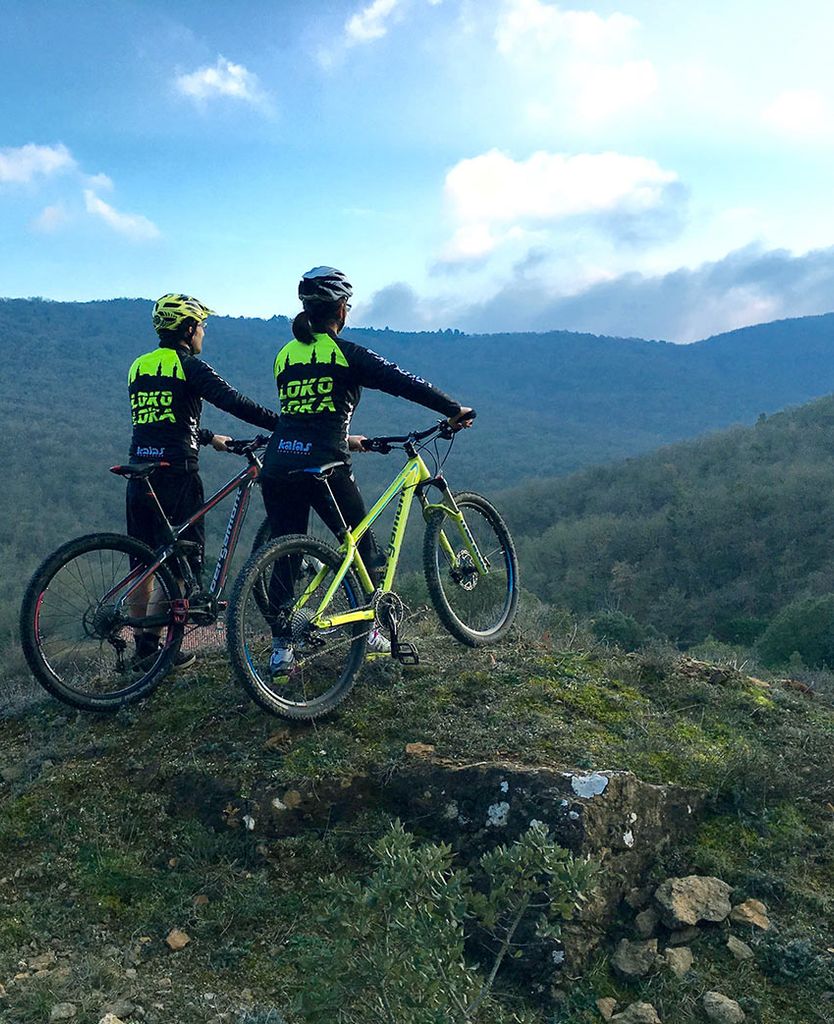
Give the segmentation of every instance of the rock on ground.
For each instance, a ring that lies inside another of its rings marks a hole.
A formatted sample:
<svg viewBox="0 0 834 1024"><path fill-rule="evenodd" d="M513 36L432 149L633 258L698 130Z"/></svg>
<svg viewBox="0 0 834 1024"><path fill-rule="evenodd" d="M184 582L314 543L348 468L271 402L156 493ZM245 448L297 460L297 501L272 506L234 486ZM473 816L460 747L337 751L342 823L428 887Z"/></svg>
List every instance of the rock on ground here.
<svg viewBox="0 0 834 1024"><path fill-rule="evenodd" d="M760 900L750 899L734 907L730 914L730 920L734 923L756 927L767 932L771 926L766 907Z"/></svg>
<svg viewBox="0 0 834 1024"><path fill-rule="evenodd" d="M104 1017L103 1016L97 1024L124 1024L124 1022L119 1018L112 1013L107 1013Z"/></svg>
<svg viewBox="0 0 834 1024"><path fill-rule="evenodd" d="M655 899L660 908L664 924L671 929L678 929L687 926L694 926L701 921L720 922L726 919L732 909L729 898L733 888L718 878L693 875L680 878L670 878L660 885L655 893Z"/></svg>
<svg viewBox="0 0 834 1024"><path fill-rule="evenodd" d="M56 1021L69 1020L75 1017L77 1013L77 1008L73 1003L64 1002L54 1005L51 1010L49 1018L50 1022Z"/></svg>
<svg viewBox="0 0 834 1024"><path fill-rule="evenodd" d="M660 916L655 908L649 907L636 915L635 920L635 929L638 935L642 939L647 939L653 936L656 928L660 920Z"/></svg>
<svg viewBox="0 0 834 1024"><path fill-rule="evenodd" d="M694 961L694 957L691 950L687 947L666 948L664 955L668 966L675 976L679 978L686 974L691 968Z"/></svg>
<svg viewBox="0 0 834 1024"><path fill-rule="evenodd" d="M633 942L622 938L611 960L612 966L619 974L627 978L641 977L649 973L656 965L658 960L657 939L653 939L639 942Z"/></svg>
<svg viewBox="0 0 834 1024"><path fill-rule="evenodd" d="M716 1024L742 1024L745 1020L745 1013L737 1002L718 992L708 991L703 997L703 1007L708 1018Z"/></svg>
<svg viewBox="0 0 834 1024"><path fill-rule="evenodd" d="M610 1024L662 1024L656 1010L652 1004L641 1002L631 1004L623 1013L612 1016Z"/></svg>
<svg viewBox="0 0 834 1024"><path fill-rule="evenodd" d="M736 937L731 935L727 941L727 949L739 960L747 960L754 958L754 953L751 947L746 943Z"/></svg>
<svg viewBox="0 0 834 1024"><path fill-rule="evenodd" d="M604 1020L610 1021L616 1007L616 999L609 997L596 999L596 1005Z"/></svg>

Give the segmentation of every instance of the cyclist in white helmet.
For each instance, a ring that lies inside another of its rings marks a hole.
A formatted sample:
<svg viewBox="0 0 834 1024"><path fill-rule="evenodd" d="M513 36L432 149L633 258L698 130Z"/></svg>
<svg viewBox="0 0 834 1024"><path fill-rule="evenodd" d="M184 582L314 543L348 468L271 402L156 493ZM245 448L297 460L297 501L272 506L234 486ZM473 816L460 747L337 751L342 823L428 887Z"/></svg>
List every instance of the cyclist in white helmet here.
<svg viewBox="0 0 834 1024"><path fill-rule="evenodd" d="M324 485L312 474L293 471L335 462L341 463L327 478L334 496L349 528L357 525L366 514L364 502L350 469L350 451L361 451L362 438L349 436L350 420L365 386L411 400L447 417L453 427L468 427L470 410L421 378L407 372L368 349L338 337L346 322L353 290L344 273L332 267L321 266L306 272L299 283L298 294L304 308L292 322L293 339L280 350L273 364L280 405L280 417L264 457L262 483L265 506L274 537L306 532L311 507L335 534L342 526ZM289 640L276 624L273 630L273 653L271 663L273 676L288 672L295 660ZM359 552L372 574L385 562L370 530L359 543ZM375 628L367 640L372 651L386 651L389 642Z"/></svg>

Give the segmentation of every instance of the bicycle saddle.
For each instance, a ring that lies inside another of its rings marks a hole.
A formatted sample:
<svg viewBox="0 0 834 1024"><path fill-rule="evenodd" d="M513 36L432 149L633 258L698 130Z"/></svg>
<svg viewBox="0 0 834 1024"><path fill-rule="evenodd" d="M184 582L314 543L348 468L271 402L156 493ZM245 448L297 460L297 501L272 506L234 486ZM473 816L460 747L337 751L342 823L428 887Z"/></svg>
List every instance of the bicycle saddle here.
<svg viewBox="0 0 834 1024"><path fill-rule="evenodd" d="M163 461L157 461L155 462L139 463L114 466L110 467L110 471L115 474L131 479L142 479L147 477L158 468L170 466L170 463Z"/></svg>
<svg viewBox="0 0 834 1024"><path fill-rule="evenodd" d="M320 466L299 469L290 471L287 475L295 475L299 473L308 473L323 476L328 474L337 467L345 465L344 461L340 460L324 464Z"/></svg>

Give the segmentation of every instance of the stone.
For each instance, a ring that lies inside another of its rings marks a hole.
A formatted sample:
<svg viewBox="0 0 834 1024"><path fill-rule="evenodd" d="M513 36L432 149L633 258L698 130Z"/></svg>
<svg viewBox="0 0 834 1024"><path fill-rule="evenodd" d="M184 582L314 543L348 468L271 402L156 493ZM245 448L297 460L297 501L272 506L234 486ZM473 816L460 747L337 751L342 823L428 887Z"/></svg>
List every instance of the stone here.
<svg viewBox="0 0 834 1024"><path fill-rule="evenodd" d="M208 905L210 901L208 896L204 894L199 894L194 897L192 902L195 907L199 907Z"/></svg>
<svg viewBox="0 0 834 1024"><path fill-rule="evenodd" d="M105 1006L105 1013L108 1013L117 1018L130 1018L136 1011L137 1007L130 1000L124 999L117 999Z"/></svg>
<svg viewBox="0 0 834 1024"><path fill-rule="evenodd" d="M638 936L642 939L647 939L653 936L660 921L660 915L652 906L638 913L635 919L635 929Z"/></svg>
<svg viewBox="0 0 834 1024"><path fill-rule="evenodd" d="M714 991L709 991L704 994L702 1002L704 1010L708 1018L716 1024L741 1024L746 1018L745 1013L737 1002L722 994Z"/></svg>
<svg viewBox="0 0 834 1024"><path fill-rule="evenodd" d="M658 958L658 944L657 939L633 942L626 939L622 939L611 959L611 963L616 972L622 976L628 978L642 977L649 973L657 964Z"/></svg>
<svg viewBox="0 0 834 1024"><path fill-rule="evenodd" d="M4 998L8 995L7 994L5 987L1 984L0 985L0 999Z"/></svg>
<svg viewBox="0 0 834 1024"><path fill-rule="evenodd" d="M191 940L189 934L179 929L175 928L170 931L165 940L170 949L174 951L179 951L189 944Z"/></svg>
<svg viewBox="0 0 834 1024"><path fill-rule="evenodd" d="M98 1024L124 1024L124 1022L118 1017L112 1013L107 1013L99 1020Z"/></svg>
<svg viewBox="0 0 834 1024"><path fill-rule="evenodd" d="M27 961L28 967L31 971L38 971L47 969L57 962L57 957L54 951L50 950L42 954L31 958Z"/></svg>
<svg viewBox="0 0 834 1024"><path fill-rule="evenodd" d="M610 1021L616 1007L616 999L609 997L596 999L596 1005L604 1020Z"/></svg>
<svg viewBox="0 0 834 1024"><path fill-rule="evenodd" d="M686 945L698 939L701 933L697 927L689 927L671 932L668 938L668 944L673 946Z"/></svg>
<svg viewBox="0 0 834 1024"><path fill-rule="evenodd" d="M662 1024L661 1020L652 1004L641 1002L637 1002L632 1004L624 1011L611 1017L611 1024Z"/></svg>
<svg viewBox="0 0 834 1024"><path fill-rule="evenodd" d="M697 925L701 921L718 923L726 919L732 909L729 898L733 888L723 881L715 877L691 875L681 878L669 878L655 891L655 900L660 907L664 924L671 929Z"/></svg>
<svg viewBox="0 0 834 1024"><path fill-rule="evenodd" d="M405 753L412 756L429 756L435 752L435 747L430 744L426 744L419 742L412 742L405 745Z"/></svg>
<svg viewBox="0 0 834 1024"><path fill-rule="evenodd" d="M640 910L646 907L650 900L652 895L652 891L651 887L646 886L642 887L632 887L628 892L624 898L627 905L635 910Z"/></svg>
<svg viewBox="0 0 834 1024"><path fill-rule="evenodd" d="M751 959L755 956L752 948L746 943L736 937L731 935L727 941L727 948L737 959L742 961Z"/></svg>
<svg viewBox="0 0 834 1024"><path fill-rule="evenodd" d="M767 915L767 908L760 900L750 899L733 907L729 919L734 923L742 925L756 927L764 931L769 931L771 923Z"/></svg>
<svg viewBox="0 0 834 1024"><path fill-rule="evenodd" d="M664 955L667 965L674 975L679 978L683 977L692 967L694 959L691 949L685 946L665 949Z"/></svg>
<svg viewBox="0 0 834 1024"><path fill-rule="evenodd" d="M69 1020L75 1017L77 1013L77 1008L73 1003L63 1002L54 1005L51 1010L49 1018L50 1022L55 1021Z"/></svg>

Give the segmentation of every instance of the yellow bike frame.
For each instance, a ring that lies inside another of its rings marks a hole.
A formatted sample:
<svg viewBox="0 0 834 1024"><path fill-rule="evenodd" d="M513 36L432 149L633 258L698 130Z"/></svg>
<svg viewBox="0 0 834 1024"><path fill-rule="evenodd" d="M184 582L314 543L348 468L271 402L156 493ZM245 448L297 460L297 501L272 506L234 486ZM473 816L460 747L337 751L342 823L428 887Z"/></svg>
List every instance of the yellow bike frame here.
<svg viewBox="0 0 834 1024"><path fill-rule="evenodd" d="M369 598L376 590L358 550L359 541L385 509L399 495L399 503L395 515L387 552L387 560L381 587L382 592L391 591L399 559L412 502L416 494L422 506L424 518L428 519L434 512L439 511L458 527L463 543L480 575L486 575L490 568L488 560L483 557L448 487L441 478L433 478L421 456L415 453L357 526L346 530L339 550L345 557L319 604L311 622L319 629L329 629L349 623L374 619L374 608L370 606L345 613L328 616L325 612L349 570L354 569L362 587ZM327 567L323 567L310 583L295 607L303 607L321 584L327 572ZM449 560L450 567L455 568L460 559L442 529L439 544ZM420 485L437 484L444 493L444 502L430 503Z"/></svg>

